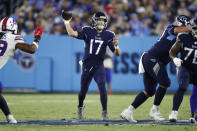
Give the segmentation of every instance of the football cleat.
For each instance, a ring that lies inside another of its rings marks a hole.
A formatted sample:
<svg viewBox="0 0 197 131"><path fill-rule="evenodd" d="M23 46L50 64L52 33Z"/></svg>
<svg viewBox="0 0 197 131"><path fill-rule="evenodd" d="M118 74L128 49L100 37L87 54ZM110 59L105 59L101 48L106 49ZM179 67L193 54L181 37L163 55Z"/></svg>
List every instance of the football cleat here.
<svg viewBox="0 0 197 131"><path fill-rule="evenodd" d="M108 120L108 116L107 111L103 111L102 114L102 119L103 121L107 121Z"/></svg>
<svg viewBox="0 0 197 131"><path fill-rule="evenodd" d="M196 123L196 118L195 120L196 114L196 112L192 112L189 120L191 123Z"/></svg>
<svg viewBox="0 0 197 131"><path fill-rule="evenodd" d="M128 109L125 109L120 115L121 118L130 122L135 122L135 123L138 121L134 120L133 116L133 112Z"/></svg>
<svg viewBox="0 0 197 131"><path fill-rule="evenodd" d="M14 119L13 115L10 114L6 116L8 123L11 123L16 124L17 122L15 118Z"/></svg>
<svg viewBox="0 0 197 131"><path fill-rule="evenodd" d="M166 119L160 114L159 107L155 108L157 107L152 107L149 114L154 120L159 121L163 121Z"/></svg>
<svg viewBox="0 0 197 131"><path fill-rule="evenodd" d="M78 119L81 120L83 119L83 111L85 107L85 103L82 107L78 107Z"/></svg>
<svg viewBox="0 0 197 131"><path fill-rule="evenodd" d="M178 111L173 110L170 114L169 117L170 122L176 122L177 120L178 115Z"/></svg>

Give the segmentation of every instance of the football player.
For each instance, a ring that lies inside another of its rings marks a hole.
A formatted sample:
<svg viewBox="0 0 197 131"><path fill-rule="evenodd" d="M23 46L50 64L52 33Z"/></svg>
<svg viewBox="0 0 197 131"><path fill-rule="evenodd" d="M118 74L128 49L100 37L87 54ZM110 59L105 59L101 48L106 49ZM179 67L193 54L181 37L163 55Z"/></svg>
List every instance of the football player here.
<svg viewBox="0 0 197 131"><path fill-rule="evenodd" d="M159 106L165 94L167 89L170 85L170 80L167 73L166 69L166 65L170 62L169 51L173 44L175 43L177 34L181 32L185 32L190 31L190 27L186 25L189 23L189 19L187 16L181 15L182 16L178 16L173 24L168 26L165 30L160 38L153 47L146 52L141 56L141 59L139 65L139 73L143 73L144 89L145 87L144 91L140 92L136 97L130 106L121 113L121 117L131 122L137 122L133 117L133 113L136 108L137 108L149 98L155 94L154 104L150 111L149 115L154 119L160 121L164 120L164 118L160 113ZM160 85L159 86L156 92L156 87L158 83Z"/></svg>
<svg viewBox="0 0 197 131"><path fill-rule="evenodd" d="M175 93L173 99L173 104L172 111L169 116L169 120L172 122L176 122L177 120L178 114L178 110L182 102L182 101L184 94L188 87L190 83L196 86L197 86L197 42L197 18L193 18L190 23L191 27L191 31L186 33L181 33L179 34L175 43L170 50L169 54L174 63L178 67L178 75L177 73L179 88L178 86L178 90ZM177 59L177 55L180 51L181 57Z"/></svg>
<svg viewBox="0 0 197 131"><path fill-rule="evenodd" d="M17 35L17 24L15 20L11 17L6 17L2 19L0 23L0 69L6 64L9 58L13 56L16 49L20 49L21 50L29 53L33 53L37 50L40 39L41 39L42 33L43 32L41 27L37 27L37 28L34 33L34 41L32 44L28 44L24 43L24 40L21 35ZM13 116L10 111L6 101L2 95L1 93L0 96L0 107L5 115L9 123L17 123L16 119Z"/></svg>
<svg viewBox="0 0 197 131"><path fill-rule="evenodd" d="M92 79L93 77L98 86L100 93L100 98L102 106L102 119L104 120L108 120L107 109L107 95L105 85L105 80L106 80L104 67L103 62L105 56L106 50L107 45L115 55L119 56L120 54L120 49L118 45L118 39L119 38L115 37L115 33L106 29L108 20L107 16L104 12L98 11L100 12L95 13L92 18L92 26L84 26L81 31L78 32L73 30L70 25L70 20L71 22L72 17L68 19L65 19L63 13L62 15L64 22L65 25L69 36L71 36L81 40L84 40L85 44L83 60L83 65L81 77L81 84L80 91L78 95L79 104L78 105L78 116L79 120L83 119L84 101L87 92Z"/></svg>

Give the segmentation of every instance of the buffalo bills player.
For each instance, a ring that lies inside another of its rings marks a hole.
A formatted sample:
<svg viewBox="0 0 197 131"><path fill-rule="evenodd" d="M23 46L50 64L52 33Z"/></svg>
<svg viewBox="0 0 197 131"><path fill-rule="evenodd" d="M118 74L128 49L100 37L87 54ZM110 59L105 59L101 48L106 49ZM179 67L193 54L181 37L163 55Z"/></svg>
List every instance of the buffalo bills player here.
<svg viewBox="0 0 197 131"><path fill-rule="evenodd" d="M78 118L81 119L83 118L84 100L90 83L93 77L96 82L98 86L100 93L100 98L102 106L102 119L104 120L108 120L107 111L107 95L105 85L105 80L106 80L104 67L103 62L105 56L106 50L107 45L115 55L119 56L120 54L120 49L118 46L118 40L114 33L106 29L107 25L107 17L105 13L100 11L96 13L95 13L92 18L92 26L87 26L83 27L81 31L77 32L72 29L69 22L73 18L66 19L63 17L66 28L69 35L78 39L84 40L85 42L85 46L83 60L83 65L81 79L81 86L80 91L78 97L79 101L78 108Z"/></svg>
<svg viewBox="0 0 197 131"><path fill-rule="evenodd" d="M184 94L188 87L190 83L196 86L197 86L197 42L197 18L193 18L190 23L191 27L191 31L187 33L181 33L179 34L175 43L170 50L170 52L169 53L171 58L176 66L179 67L177 76L178 80L179 87L175 94L174 93L173 102L173 106L172 111L169 116L169 120L172 122L176 122L177 120L178 114L178 110L182 102L182 101ZM177 59L177 55L180 51L181 57ZM193 122L195 121L190 121Z"/></svg>
<svg viewBox="0 0 197 131"><path fill-rule="evenodd" d="M121 113L121 117L131 122L137 122L133 117L133 113L135 109L139 107L142 103L144 103L147 99L155 94L154 104L151 110L149 115L155 119L160 121L164 119L160 113L159 108L159 106L165 94L167 89L170 85L170 80L167 73L166 69L166 65L170 62L169 51L172 46L176 40L176 37L178 33L182 32L186 32L190 30L190 27L186 25L189 21L189 17L183 15L179 16L178 16L173 24L168 26L165 30L160 38L154 46L142 55L139 65L139 73L143 73L144 89L145 87L144 91L140 92L130 106ZM158 83L160 85L159 86L156 92L156 87Z"/></svg>
<svg viewBox="0 0 197 131"><path fill-rule="evenodd" d="M42 34L42 28L40 27L37 28L34 33L34 42L30 45L31 44L26 44L24 43L24 39L20 36L22 35L17 35L17 24L13 18L11 17L5 17L0 23L0 69L6 64L9 58L13 56L16 49L20 49L21 50L29 53L33 53L37 50L39 42L41 38ZM9 123L17 123L16 119L12 116L6 101L2 95L1 93L0 95L0 107L5 115Z"/></svg>

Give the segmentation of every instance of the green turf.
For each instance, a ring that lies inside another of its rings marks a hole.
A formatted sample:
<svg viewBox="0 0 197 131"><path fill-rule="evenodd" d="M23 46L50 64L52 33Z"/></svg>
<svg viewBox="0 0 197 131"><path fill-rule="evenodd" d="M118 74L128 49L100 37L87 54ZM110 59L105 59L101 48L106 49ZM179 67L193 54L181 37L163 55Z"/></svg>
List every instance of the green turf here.
<svg viewBox="0 0 197 131"><path fill-rule="evenodd" d="M59 120L63 118L70 119L77 119L77 105L78 101L77 94L3 94L8 103L12 113L18 121L35 120ZM158 125L154 126L152 125L148 126L130 125L113 125L109 126L97 125L91 125L69 126L41 126L35 125L21 126L17 125L11 126L5 125L0 127L0 131L7 131L11 130L18 131L47 131L66 130L64 129L70 130L93 131L101 130L103 131L107 130L111 131L128 130L149 130L153 131L164 130L172 131L177 130L181 131L182 130L193 130L197 129L197 126L170 126ZM113 95L108 97L108 109L109 119L118 120L121 112L130 105L132 101L136 95L130 94L121 94L119 95ZM84 114L85 119L101 119L101 108L100 99L98 95L94 94L88 94L85 101L86 105L85 109ZM150 98L141 106L134 112L134 118L139 120L140 119L151 119L148 114L153 102L153 98ZM179 115L178 119L188 119L190 115L189 96L190 95L186 95L181 106L179 111ZM161 105L161 112L166 119L167 119L172 107L172 95L166 95ZM5 118L2 112L0 112L0 121L5 121Z"/></svg>

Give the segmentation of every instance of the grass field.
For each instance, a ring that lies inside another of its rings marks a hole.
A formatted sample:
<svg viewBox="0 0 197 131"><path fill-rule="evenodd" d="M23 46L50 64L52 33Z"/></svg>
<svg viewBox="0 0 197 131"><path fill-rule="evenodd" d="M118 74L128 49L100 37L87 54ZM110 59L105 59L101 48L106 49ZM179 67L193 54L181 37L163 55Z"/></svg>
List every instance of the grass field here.
<svg viewBox="0 0 197 131"><path fill-rule="evenodd" d="M72 120L77 118L77 107L78 101L77 94L3 94L8 103L12 113L18 121L35 120L59 120L66 117L66 120ZM165 130L170 131L175 131L179 130L180 131L184 130L188 131L193 130L193 131L197 129L197 126L179 126L149 125L112 125L108 126L100 125L84 125L72 126L60 125L56 126L44 125L0 125L0 131L45 131L63 131L67 130L71 131L75 130L84 131L115 131L132 130L136 131L141 130L161 131ZM128 107L136 95L137 94L115 94L108 97L108 111L109 119L114 120L120 120L120 114L122 110ZM85 101L86 105L85 109L84 114L85 119L101 119L101 108L100 99L98 95L94 94L88 94ZM134 118L138 120L145 119L151 119L148 114L153 102L153 98L150 98L141 106L134 113ZM179 111L179 115L178 119L188 119L190 115L189 95L186 95L181 106ZM172 97L174 96L168 94L165 97L161 105L161 112L166 119L167 119L172 107ZM0 112L0 121L5 121L5 118L2 112Z"/></svg>

